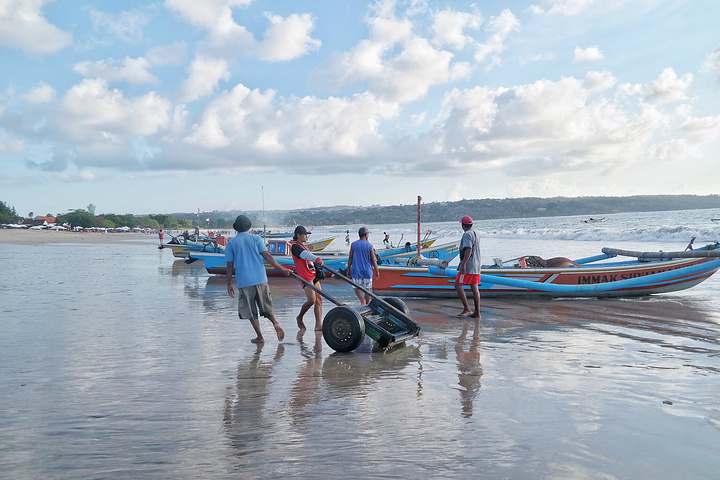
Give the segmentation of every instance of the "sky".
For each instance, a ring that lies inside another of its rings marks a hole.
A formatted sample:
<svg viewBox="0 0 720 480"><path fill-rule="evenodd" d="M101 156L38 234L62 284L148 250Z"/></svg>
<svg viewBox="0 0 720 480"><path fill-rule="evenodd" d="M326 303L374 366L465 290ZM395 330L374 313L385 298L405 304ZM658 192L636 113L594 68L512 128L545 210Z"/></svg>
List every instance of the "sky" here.
<svg viewBox="0 0 720 480"><path fill-rule="evenodd" d="M57 214L94 205L97 213L133 214L303 208L342 205L360 206L410 204L484 198L720 193L720 10L716 0L615 0L397 1L125 0L118 2L83 0L0 0L0 199L22 215Z"/></svg>

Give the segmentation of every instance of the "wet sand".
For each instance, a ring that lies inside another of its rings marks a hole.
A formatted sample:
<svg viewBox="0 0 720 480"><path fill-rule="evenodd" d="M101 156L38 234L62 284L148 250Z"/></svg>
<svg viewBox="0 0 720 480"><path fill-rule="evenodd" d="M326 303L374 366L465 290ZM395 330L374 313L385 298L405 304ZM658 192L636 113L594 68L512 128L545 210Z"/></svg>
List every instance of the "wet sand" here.
<svg viewBox="0 0 720 480"><path fill-rule="evenodd" d="M3 334L0 339L0 470L5 478L337 478L481 478L546 479L569 478L712 479L720 467L720 314L715 294L720 279L715 277L685 293L637 299L579 300L485 299L479 322L455 317L461 306L457 299L405 302L422 328L420 336L397 348L379 352L368 339L352 354L334 353L314 331L297 332L294 319L305 297L295 279L271 278L270 286L277 317L287 335L278 343L269 321L260 319L267 343L259 346L249 343L254 334L249 322L237 319L235 300L228 297L224 277L209 276L200 262L188 264L157 248L151 235L124 234L126 238L145 240L117 245L91 242L73 249L60 244L0 245ZM352 290L340 281L327 279L322 288L345 304L357 301ZM104 241L117 234L86 234ZM325 301L324 314L333 307Z"/></svg>
<svg viewBox="0 0 720 480"><path fill-rule="evenodd" d="M105 243L109 244L122 243L144 239L153 238L157 239L157 234L135 233L111 233L89 232L56 231L50 230L10 229L0 229L0 244L33 245L37 245L53 243Z"/></svg>

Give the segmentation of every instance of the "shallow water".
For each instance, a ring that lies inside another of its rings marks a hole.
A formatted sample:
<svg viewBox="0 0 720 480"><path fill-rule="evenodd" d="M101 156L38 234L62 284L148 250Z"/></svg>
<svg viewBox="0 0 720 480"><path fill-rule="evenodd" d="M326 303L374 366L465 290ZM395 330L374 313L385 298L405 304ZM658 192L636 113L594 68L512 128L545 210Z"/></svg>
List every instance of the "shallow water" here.
<svg viewBox="0 0 720 480"><path fill-rule="evenodd" d="M714 479L720 470L720 276L687 291L641 299L573 300L484 299L480 322L457 319L458 300L406 301L423 332L404 347L374 352L369 340L352 354L335 354L314 331L298 334L293 322L304 297L296 281L284 278L270 280L276 313L287 334L279 344L264 318L265 346L254 346L250 324L236 318L235 301L227 296L224 279L207 275L200 261L189 265L156 248L152 237L127 245L0 245L0 317L0 478L336 478L603 478ZM489 257L528 253L582 256L599 253L597 242L554 239L532 240L533 252L527 251L527 238L485 238L482 247ZM344 302L356 301L351 289L338 281L326 281L323 289Z"/></svg>

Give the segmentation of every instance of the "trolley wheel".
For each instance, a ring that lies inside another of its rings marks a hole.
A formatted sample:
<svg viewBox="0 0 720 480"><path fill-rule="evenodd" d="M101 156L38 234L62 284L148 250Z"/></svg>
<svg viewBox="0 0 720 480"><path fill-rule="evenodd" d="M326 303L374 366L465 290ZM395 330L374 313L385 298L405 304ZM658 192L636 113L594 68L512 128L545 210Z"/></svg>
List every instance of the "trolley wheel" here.
<svg viewBox="0 0 720 480"><path fill-rule="evenodd" d="M410 310L402 300L396 297L381 297L383 300L391 305L408 316L410 315ZM370 305L372 309L377 310L380 306L376 299L372 299Z"/></svg>
<svg viewBox="0 0 720 480"><path fill-rule="evenodd" d="M363 341L365 330L364 320L360 314L351 308L343 306L339 306L334 308L327 313L323 321L323 336L327 344L333 349L339 352L349 352L356 349Z"/></svg>

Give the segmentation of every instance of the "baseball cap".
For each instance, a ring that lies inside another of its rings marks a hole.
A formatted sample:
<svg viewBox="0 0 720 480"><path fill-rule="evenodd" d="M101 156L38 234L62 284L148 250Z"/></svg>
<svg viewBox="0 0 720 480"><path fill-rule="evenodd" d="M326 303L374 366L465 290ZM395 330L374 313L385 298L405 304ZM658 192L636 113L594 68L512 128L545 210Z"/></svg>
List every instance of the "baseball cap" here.
<svg viewBox="0 0 720 480"><path fill-rule="evenodd" d="M363 236L368 234L371 232L365 227L361 227L358 231L359 236Z"/></svg>
<svg viewBox="0 0 720 480"><path fill-rule="evenodd" d="M467 225L472 225L473 223L473 219L469 216L467 215L463 217L462 218L460 222L461 223Z"/></svg>
<svg viewBox="0 0 720 480"><path fill-rule="evenodd" d="M295 236L301 235L305 235L309 234L307 230L306 230L304 226L299 225L295 228L294 233Z"/></svg>
<svg viewBox="0 0 720 480"><path fill-rule="evenodd" d="M238 232L244 232L250 229L251 225L251 221L247 216L243 215L238 215L232 227Z"/></svg>

